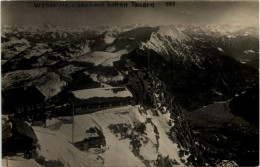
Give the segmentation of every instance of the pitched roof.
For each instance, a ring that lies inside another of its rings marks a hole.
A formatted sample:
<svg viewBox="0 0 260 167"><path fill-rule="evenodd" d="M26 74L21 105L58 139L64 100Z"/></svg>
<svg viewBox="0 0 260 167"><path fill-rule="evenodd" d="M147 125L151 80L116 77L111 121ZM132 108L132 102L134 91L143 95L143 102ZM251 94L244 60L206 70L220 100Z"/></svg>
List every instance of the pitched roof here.
<svg viewBox="0 0 260 167"><path fill-rule="evenodd" d="M83 100L84 100L96 97L106 98L115 97L133 97L133 96L129 90L127 88L123 87L111 87L107 88L100 88L88 89L72 91L73 95L77 98Z"/></svg>
<svg viewBox="0 0 260 167"><path fill-rule="evenodd" d="M38 140L37 137L34 132L32 128L27 124L25 122L17 121L16 123L15 121L15 126L18 133L23 134L23 135L35 140Z"/></svg>
<svg viewBox="0 0 260 167"><path fill-rule="evenodd" d="M45 99L45 96L34 86L28 86L26 90L23 88L18 88L6 90L5 90L1 93L3 94L2 97L9 102L16 106L20 106L34 104L39 102L40 101Z"/></svg>

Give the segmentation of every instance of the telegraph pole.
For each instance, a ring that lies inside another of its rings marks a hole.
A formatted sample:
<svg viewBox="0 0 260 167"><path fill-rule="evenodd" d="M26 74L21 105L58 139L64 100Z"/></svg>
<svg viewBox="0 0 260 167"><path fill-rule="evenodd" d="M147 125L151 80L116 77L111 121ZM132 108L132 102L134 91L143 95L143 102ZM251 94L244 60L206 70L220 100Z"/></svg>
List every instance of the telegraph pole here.
<svg viewBox="0 0 260 167"><path fill-rule="evenodd" d="M148 48L148 71L150 68L150 50Z"/></svg>
<svg viewBox="0 0 260 167"><path fill-rule="evenodd" d="M49 84L49 99L50 97L50 82Z"/></svg>
<svg viewBox="0 0 260 167"><path fill-rule="evenodd" d="M71 101L72 103L72 145L74 142L74 105L73 101Z"/></svg>

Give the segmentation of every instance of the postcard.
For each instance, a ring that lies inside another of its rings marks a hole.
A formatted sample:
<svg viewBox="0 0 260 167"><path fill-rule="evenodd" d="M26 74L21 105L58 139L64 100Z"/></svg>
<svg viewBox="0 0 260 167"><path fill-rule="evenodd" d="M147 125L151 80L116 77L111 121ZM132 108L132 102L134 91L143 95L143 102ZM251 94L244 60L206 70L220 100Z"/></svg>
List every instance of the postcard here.
<svg viewBox="0 0 260 167"><path fill-rule="evenodd" d="M1 85L2 167L84 167L88 166L101 167L132 167L219 166L259 166L259 1L212 1L208 0L196 1L173 1L1 1Z"/></svg>

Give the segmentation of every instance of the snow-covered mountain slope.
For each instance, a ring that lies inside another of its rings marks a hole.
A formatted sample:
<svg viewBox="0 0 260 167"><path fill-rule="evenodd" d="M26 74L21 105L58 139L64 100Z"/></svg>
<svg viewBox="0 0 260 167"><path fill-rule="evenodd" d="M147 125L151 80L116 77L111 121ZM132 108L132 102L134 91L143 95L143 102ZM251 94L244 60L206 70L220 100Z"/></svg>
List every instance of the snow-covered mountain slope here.
<svg viewBox="0 0 260 167"><path fill-rule="evenodd" d="M113 66L113 62L118 61L119 61L122 54L127 53L127 51L115 52L117 53L103 52L97 51L95 52L90 52L86 54L82 55L80 55L69 60L69 61L76 62L88 62L92 63L96 66L100 65L105 66Z"/></svg>
<svg viewBox="0 0 260 167"><path fill-rule="evenodd" d="M17 87L20 83L21 86L23 83L24 82L28 82L35 79L36 78L38 78L46 74L47 74L47 68L35 68L37 69L25 70L20 70L3 74L2 77L2 87L3 89L7 89L8 88L16 85Z"/></svg>
<svg viewBox="0 0 260 167"><path fill-rule="evenodd" d="M197 49L194 43L196 43L205 49L210 46L214 48L223 48L224 52L242 62L248 62L257 56L251 53L248 61L245 61L246 57L243 51L252 49L256 53L258 52L253 43L258 37L258 30L252 27L248 27L224 25L187 26L176 25L172 26L163 26L153 27L137 25L122 27L98 27L94 28L88 27L80 27L76 28L45 25L46 30L40 26L2 26L3 31L2 35L3 39L2 48L3 52L2 57L3 63L24 50L29 49L23 54L27 59L33 56L36 56L47 51L54 55L60 54L61 56L68 57L66 56L73 57L83 55L93 51L117 52L123 50L127 50L128 52L137 48L147 49L151 49L162 55L168 60L172 57L176 57L180 59L191 61L199 65L201 60L203 60L203 55L196 53ZM231 52L230 49L231 44L238 49L246 41L251 41L250 44L246 45L238 56L237 52ZM41 44L36 43L45 43L45 46L41 46ZM66 33L68 35L61 35ZM30 46L33 48L28 48Z"/></svg>
<svg viewBox="0 0 260 167"><path fill-rule="evenodd" d="M2 41L2 89L24 86L24 84L35 85L53 104L46 105L62 106L67 103L67 93L78 90L84 93L83 89L109 87L128 87L137 106L129 106L104 110L89 114L75 116L75 142L82 142L86 136L86 130L95 126L105 134L106 146L98 149L93 148L81 151L71 144L71 137L72 125L68 117L53 119L54 125L48 126L49 130L45 128L34 129L45 133L36 132L41 146L40 155L44 158L43 162L50 163L49 161L66 166L93 166L99 166L94 159L106 166L205 166L207 162L220 162L225 159L218 158L210 160L203 156L192 138L188 124L185 120L181 107L191 110L222 100L228 100L238 93L246 91L258 82L258 71L246 65L249 62L258 58L258 38L254 29L241 27L217 26L161 26L153 27L137 25L131 25L120 27L78 27L74 28L47 25L43 26L3 26ZM47 138L57 142L56 146L46 142ZM224 158L234 159L238 157L233 156Z"/></svg>
<svg viewBox="0 0 260 167"><path fill-rule="evenodd" d="M40 146L40 148L38 151L39 157L35 159L39 161L44 164L40 165L49 164L55 166L59 165L68 166L66 167L75 166L79 167L94 166L103 166L102 164L95 160L89 157L87 153L82 152L76 148L67 141L62 138L61 138L53 132L45 128L35 127L33 127L35 133L39 141L38 142ZM42 160L41 161L38 159L42 158Z"/></svg>
<svg viewBox="0 0 260 167"><path fill-rule="evenodd" d="M7 60L12 58L19 53L25 50L30 46L28 41L25 39L24 38L20 39L16 38L17 37L13 37L7 42L5 42L1 44L2 55L2 59L3 59Z"/></svg>
<svg viewBox="0 0 260 167"><path fill-rule="evenodd" d="M252 27L237 25L203 25L199 26L188 26L187 28L183 29L184 31L185 32L189 34L206 36L213 37L229 36L229 38L235 38L236 36L243 35L249 35L258 36L259 33L256 27Z"/></svg>
<svg viewBox="0 0 260 167"><path fill-rule="evenodd" d="M169 133L171 127L168 123L171 119L169 113L162 114L161 112L158 116L153 115L152 111L148 110L145 112L141 112L143 109L139 106L128 106L124 107L121 107L99 111L92 114L81 115L75 116L74 120L75 122L74 126L75 130L74 142L82 141L85 138L86 130L92 127L96 127L101 129L105 137L106 142L106 146L102 148L105 152L97 154L93 154L93 150L89 153L96 158L99 156L103 158L105 166L144 166L144 162L149 164L151 166L156 166L158 160L160 156L165 157L169 156L170 161L174 162L180 166L185 165L181 162L187 162L187 157L179 157L178 153L179 151L178 144L172 141L169 137L167 133ZM72 124L64 124L56 123L57 129L54 124L49 129L55 129L52 133L61 138L71 142L72 128ZM115 130L123 126L128 127L125 132ZM136 128L142 124L144 126L144 130L139 132ZM140 146L135 145L134 142L140 143ZM70 117L66 118L70 120Z"/></svg>
<svg viewBox="0 0 260 167"><path fill-rule="evenodd" d="M153 50L159 54L167 56L172 55L180 56L184 58L185 60L185 57L188 57L188 55L184 55L183 53L186 48L186 43L190 41L191 40L190 37L183 33L178 29L174 26L161 26L158 31L151 33L150 39L148 41L141 44L141 48L145 49L149 49Z"/></svg>
<svg viewBox="0 0 260 167"><path fill-rule="evenodd" d="M96 28L84 27L73 28L69 27L61 27L49 25L42 26L3 26L3 38L2 43L3 49L2 64L2 70L4 78L8 74L4 74L11 71L27 70L44 67L51 69L56 67L66 69L66 66L74 66L78 69L76 74L73 72L68 75L63 72L56 72L67 84L73 80L73 76L81 72L85 68L91 68L94 66L111 67L112 70L115 63L121 60L122 56L136 50L141 49L144 53L148 50L155 53L171 63L186 66L196 66L199 70L204 71L208 70L209 66L217 64L221 65L223 56L231 56L245 64L256 64L251 61L258 60L257 43L257 38L252 35L257 33L254 28L249 28L237 26L180 26L182 25L152 27L136 25L123 27L100 27ZM67 33L66 37L64 36L53 39L51 32L57 34ZM31 36L39 37L40 42L33 40ZM32 79L25 78L25 80L31 83ZM7 79L10 84L14 82ZM233 36L236 38L230 38L227 36ZM244 37L244 33L249 34Z"/></svg>

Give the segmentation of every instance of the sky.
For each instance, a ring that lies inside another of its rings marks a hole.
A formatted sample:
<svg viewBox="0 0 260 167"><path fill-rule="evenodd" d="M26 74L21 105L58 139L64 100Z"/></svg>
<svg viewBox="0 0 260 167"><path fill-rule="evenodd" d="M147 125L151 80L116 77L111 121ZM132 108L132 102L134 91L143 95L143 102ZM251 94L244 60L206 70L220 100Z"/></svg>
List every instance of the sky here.
<svg viewBox="0 0 260 167"><path fill-rule="evenodd" d="M23 2L15 1L17 2L3 1L1 4L1 23L4 25L19 25L23 24L28 25L39 25L48 23L49 24L65 26L116 26L134 24L161 25L176 24L234 24L243 25L258 26L259 14L259 6L258 1L183 1L185 2L176 1L174 6L167 7L163 2L156 2L154 8L132 8L130 1L127 8L121 7L116 8L102 7L83 7L79 8L75 7L66 7L38 8L34 7L34 2Z"/></svg>

